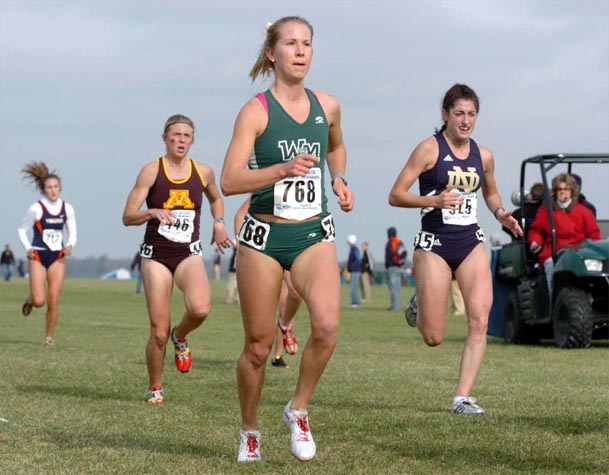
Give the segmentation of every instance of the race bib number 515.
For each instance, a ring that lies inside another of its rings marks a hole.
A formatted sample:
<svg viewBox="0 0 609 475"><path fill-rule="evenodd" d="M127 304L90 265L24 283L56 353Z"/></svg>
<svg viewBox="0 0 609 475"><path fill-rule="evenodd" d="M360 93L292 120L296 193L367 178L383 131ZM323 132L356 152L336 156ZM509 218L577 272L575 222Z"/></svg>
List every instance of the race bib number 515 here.
<svg viewBox="0 0 609 475"><path fill-rule="evenodd" d="M449 209L442 209L443 224L458 225L463 226L477 223L477 196L475 192L458 192L463 199L463 203L458 208L453 210Z"/></svg>

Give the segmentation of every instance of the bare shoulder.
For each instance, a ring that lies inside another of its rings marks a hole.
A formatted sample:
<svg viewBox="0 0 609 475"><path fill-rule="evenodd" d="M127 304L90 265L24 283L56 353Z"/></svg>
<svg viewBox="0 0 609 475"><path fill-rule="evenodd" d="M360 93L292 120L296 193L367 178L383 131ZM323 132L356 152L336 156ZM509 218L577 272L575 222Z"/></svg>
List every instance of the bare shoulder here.
<svg viewBox="0 0 609 475"><path fill-rule="evenodd" d="M338 107L339 105L339 101L337 97L333 95L323 92L314 90L310 90L318 99L322 105L325 105Z"/></svg>
<svg viewBox="0 0 609 475"><path fill-rule="evenodd" d="M439 149L438 143L434 136L430 136L419 143L412 152L408 161L412 163L416 167L419 172L425 171L433 167L438 157Z"/></svg>
<svg viewBox="0 0 609 475"><path fill-rule="evenodd" d="M323 92L316 91L312 91L315 95L319 101L321 106L330 124L340 123L341 113L339 101L337 97Z"/></svg>
<svg viewBox="0 0 609 475"><path fill-rule="evenodd" d="M145 164L142 168L138 175L137 181L139 185L151 187L156 179L159 169L159 160L154 160Z"/></svg>
<svg viewBox="0 0 609 475"><path fill-rule="evenodd" d="M438 142L434 136L430 136L422 141L416 146L415 151L426 154L434 153L435 155L439 150Z"/></svg>
<svg viewBox="0 0 609 475"><path fill-rule="evenodd" d="M337 97L327 93L312 90L313 94L316 96L325 112L327 116L328 115L340 114L340 105L339 101Z"/></svg>
<svg viewBox="0 0 609 475"><path fill-rule="evenodd" d="M486 169L488 165L492 165L494 161L494 156L492 150L486 147L479 145L478 146L480 151L481 157L482 162L485 169Z"/></svg>
<svg viewBox="0 0 609 475"><path fill-rule="evenodd" d="M205 163L195 161L197 167L201 175L204 179L206 183L209 183L214 181L215 179L215 175L213 170L211 166Z"/></svg>
<svg viewBox="0 0 609 475"><path fill-rule="evenodd" d="M264 130L268 122L268 115L264 105L262 103L257 97L252 97L241 109L237 117L237 123L244 125L246 124L254 129L258 132Z"/></svg>

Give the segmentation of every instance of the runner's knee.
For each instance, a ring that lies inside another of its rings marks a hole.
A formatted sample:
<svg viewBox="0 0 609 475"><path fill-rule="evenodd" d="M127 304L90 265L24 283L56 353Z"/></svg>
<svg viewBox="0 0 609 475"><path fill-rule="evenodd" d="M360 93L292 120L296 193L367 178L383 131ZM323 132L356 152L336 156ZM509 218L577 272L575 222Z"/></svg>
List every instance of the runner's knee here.
<svg viewBox="0 0 609 475"><path fill-rule="evenodd" d="M311 333L311 337L321 341L327 342L336 341L338 333L338 318L326 318L322 320L317 322L312 325Z"/></svg>
<svg viewBox="0 0 609 475"><path fill-rule="evenodd" d="M42 307L45 303L45 296L43 295L32 295L31 300L33 306L38 308Z"/></svg>
<svg viewBox="0 0 609 475"><path fill-rule="evenodd" d="M160 348L165 347L169 339L169 328L162 328L152 324L150 332L150 339L151 343Z"/></svg>
<svg viewBox="0 0 609 475"><path fill-rule="evenodd" d="M191 317L202 322L206 319L210 312L211 308L210 302L207 302L207 303L200 305L195 308L189 310Z"/></svg>
<svg viewBox="0 0 609 475"><path fill-rule="evenodd" d="M488 326L488 317L468 317L468 328L470 335L477 336L481 336L486 337L487 330Z"/></svg>
<svg viewBox="0 0 609 475"><path fill-rule="evenodd" d="M432 347L434 347L440 345L443 341L444 336L442 335L431 334L429 335L423 335L423 340L427 346Z"/></svg>
<svg viewBox="0 0 609 475"><path fill-rule="evenodd" d="M430 347L434 347L439 345L443 342L445 335L445 328L425 328L425 326L420 326L419 329L423 338L425 344Z"/></svg>
<svg viewBox="0 0 609 475"><path fill-rule="evenodd" d="M272 345L264 344L260 342L248 344L245 351L247 358L250 362L255 368L259 368L265 365L269 355L270 355Z"/></svg>

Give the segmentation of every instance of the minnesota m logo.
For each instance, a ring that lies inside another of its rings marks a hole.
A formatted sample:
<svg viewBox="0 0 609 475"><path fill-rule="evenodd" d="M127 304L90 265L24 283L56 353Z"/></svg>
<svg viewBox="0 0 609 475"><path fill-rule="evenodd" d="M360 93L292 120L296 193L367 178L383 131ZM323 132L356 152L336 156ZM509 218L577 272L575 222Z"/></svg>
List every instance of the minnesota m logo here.
<svg viewBox="0 0 609 475"><path fill-rule="evenodd" d="M195 209L195 204L191 200L189 196L189 190L183 190L169 189L169 196L168 200L163 203L163 209L172 209L176 207L182 207L186 209Z"/></svg>
<svg viewBox="0 0 609 475"><path fill-rule="evenodd" d="M278 147L281 152L283 161L290 161L298 154L302 152L313 155L320 158L320 142L308 143L306 139L298 139L297 142L284 140L278 141Z"/></svg>
<svg viewBox="0 0 609 475"><path fill-rule="evenodd" d="M468 167L466 173L458 165L453 166L453 171L448 171L449 180L447 188L448 187L461 190L465 192L473 192L478 186L480 179L475 167Z"/></svg>

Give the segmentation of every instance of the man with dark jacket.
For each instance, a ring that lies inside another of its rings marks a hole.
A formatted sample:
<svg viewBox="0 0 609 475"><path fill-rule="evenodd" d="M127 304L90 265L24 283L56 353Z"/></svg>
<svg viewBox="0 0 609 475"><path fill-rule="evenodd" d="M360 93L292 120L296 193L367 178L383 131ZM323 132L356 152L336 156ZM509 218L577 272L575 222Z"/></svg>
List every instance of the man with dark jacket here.
<svg viewBox="0 0 609 475"><path fill-rule="evenodd" d="M579 191L579 199L578 197L579 202L589 209L594 214L592 215L596 218L597 213L596 211L596 207L586 199L585 195L581 193L582 181L582 180L580 176L576 174L571 174L571 175L575 180L577 184Z"/></svg>
<svg viewBox="0 0 609 475"><path fill-rule="evenodd" d="M14 255L11 249L9 244L6 244L5 249L2 253L0 258L3 274L5 281L10 281L12 274L12 268L15 264L15 260Z"/></svg>
<svg viewBox="0 0 609 475"><path fill-rule="evenodd" d="M388 240L385 251L385 265L387 272L387 283L390 294L390 305L389 310L401 310L401 302L402 266L404 265L407 254L407 252L401 240L397 238L397 232L395 227L391 227L387 229Z"/></svg>
<svg viewBox="0 0 609 475"><path fill-rule="evenodd" d="M359 249L356 245L356 235L349 235L347 239L350 249L347 265L347 269L350 274L350 284L351 306L353 308L360 307L361 303L359 292L359 285L361 273L361 257Z"/></svg>

